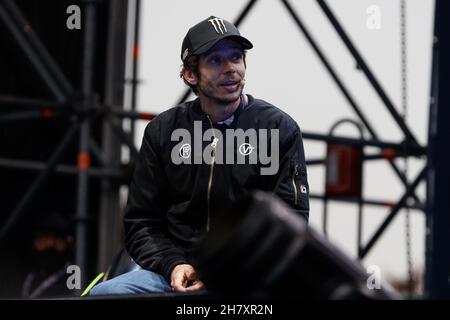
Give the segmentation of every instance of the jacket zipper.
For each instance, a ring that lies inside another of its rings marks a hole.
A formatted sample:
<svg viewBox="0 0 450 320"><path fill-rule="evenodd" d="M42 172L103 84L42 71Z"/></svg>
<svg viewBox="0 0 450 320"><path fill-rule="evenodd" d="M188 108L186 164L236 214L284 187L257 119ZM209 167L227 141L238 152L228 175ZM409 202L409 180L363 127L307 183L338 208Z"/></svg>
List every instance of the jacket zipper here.
<svg viewBox="0 0 450 320"><path fill-rule="evenodd" d="M294 190L294 204L297 205L298 203L298 192L297 187L295 182L295 178L298 174L298 165L295 165L295 166L292 178L292 183Z"/></svg>
<svg viewBox="0 0 450 320"><path fill-rule="evenodd" d="M214 128L211 120L209 116L210 115L207 115L210 125L213 130L213 142L211 143L212 149L212 158L208 183L207 198L207 218L206 231L209 232L210 228L210 202L211 194L212 182L214 171L215 158L215 154L217 143L219 139L214 135Z"/></svg>

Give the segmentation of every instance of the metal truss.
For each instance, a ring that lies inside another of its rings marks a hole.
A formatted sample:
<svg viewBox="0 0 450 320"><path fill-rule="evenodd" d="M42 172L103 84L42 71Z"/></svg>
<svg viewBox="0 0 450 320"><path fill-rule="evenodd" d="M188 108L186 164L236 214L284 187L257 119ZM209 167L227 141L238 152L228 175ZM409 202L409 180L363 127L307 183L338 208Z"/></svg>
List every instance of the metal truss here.
<svg viewBox="0 0 450 320"><path fill-rule="evenodd" d="M100 119L109 125L112 132L131 150L131 164L138 153L131 134L123 129L121 123L123 119L136 120L140 119L151 120L154 114L136 112L133 106L131 111L125 111L122 106L100 104L93 88L94 58L96 49L97 9L98 0L84 1L83 34L82 71L81 92L76 90L47 50L32 27L13 0L1 0L0 5L0 19L11 34L55 100L48 100L0 95L0 107L14 107L16 111L0 111L0 123L20 121L34 119L51 120L63 117L70 119L72 124L46 163L16 159L0 159L0 167L16 170L31 170L40 172L0 228L0 241L4 239L15 223L30 205L40 190L44 188L48 179L51 174L59 174L74 175L78 177L75 232L76 242L75 263L83 270L88 270L87 254L88 250L88 225L92 218L88 209L89 179L96 178L107 180L115 179L124 184L129 173L126 165L119 167L109 165L103 151L91 136L91 121ZM65 152L77 135L79 142L77 166L71 166L58 164ZM131 83L133 87L133 105L135 104L136 68L135 66ZM101 164L98 168L91 166L91 156ZM87 280L82 274L82 285L86 286ZM134 57L134 67L138 59L137 53ZM138 45L136 37L135 42L136 51Z"/></svg>
<svg viewBox="0 0 450 320"><path fill-rule="evenodd" d="M296 25L323 65L326 70L337 86L358 118L362 123L371 136L371 140L345 138L309 132L302 132L304 140L316 140L327 142L376 147L380 148L380 154L363 158L366 160L385 159L389 164L404 186L408 197L413 199L414 203L410 206L402 196L395 205L390 201L369 199L327 198L323 195L312 194L311 198L316 199L355 202L370 205L383 206L391 208L391 212L370 239L365 247L360 247L358 242L358 258L364 258L401 208L405 207L424 210L425 206L415 192L415 186L426 177L423 173L419 174L412 184L410 183L394 161L394 157L418 157L426 155L426 147L420 146L412 132L397 111L394 105L369 67L346 33L344 29L335 16L325 0L316 0L318 4L357 63L404 135L404 141L401 143L381 141L374 128L353 97L350 91L344 84L337 72L318 45L311 33L288 0L280 0ZM258 0L250 0L235 23L237 27L250 12ZM325 159L307 160L307 165L325 165ZM183 103L191 93L187 89L178 102ZM358 230L359 235L362 230Z"/></svg>
<svg viewBox="0 0 450 320"><path fill-rule="evenodd" d="M138 120L142 119L151 120L154 115L135 111L137 76L137 46L135 50L132 86L132 111L124 111L122 106L105 105L98 102L92 84L95 46L96 14L96 1L86 1L84 10L85 16L83 20L84 37L83 44L82 91L77 92L52 58L16 5L13 0L2 0L0 4L0 19L12 35L56 101L49 101L0 95L0 106L17 106L17 112L0 112L0 122L21 121L27 119L51 119L59 117L69 117L73 123L48 161L44 163L13 159L0 159L0 166L18 170L36 170L40 173L0 230L0 239L4 238L10 228L31 202L36 193L43 187L50 173L78 175L76 236L77 242L76 263L82 268L86 266L87 238L87 222L90 217L87 210L88 196L88 182L90 178L113 179L124 179L124 168L109 167L101 149L90 136L91 120L100 118L110 126L112 131L131 151L131 163L138 152L133 140L133 130L126 132L122 127L122 119ZM317 0L318 4L374 89L404 135L404 141L400 143L381 141L373 126L337 73L298 14L287 0L280 0L301 33L314 51L358 118L370 134L370 139L353 139L308 132L303 132L304 139L376 147L380 149L379 154L365 155L364 160L385 159L405 187L404 195L395 203L373 199L334 199L340 201L357 202L367 205L386 206L391 211L364 247L358 248L358 258L364 258L380 237L401 208L407 207L423 210L425 206L415 193L417 185L426 177L426 166L411 183L394 162L394 157L418 157L426 155L426 148L419 144L361 55L351 41L325 0ZM77 167L58 165L62 153L77 134L79 141L78 163ZM249 14L258 0L250 0L234 22L238 27ZM325 159L309 159L307 165L324 165ZM101 162L101 167L93 168L90 164L91 155ZM135 45L138 45L138 14L136 14L135 35ZM184 102L190 95L189 89L179 98L179 103ZM311 194L311 198L324 200L324 195ZM411 204L407 202L410 197L415 201ZM140 1L136 0L138 11Z"/></svg>

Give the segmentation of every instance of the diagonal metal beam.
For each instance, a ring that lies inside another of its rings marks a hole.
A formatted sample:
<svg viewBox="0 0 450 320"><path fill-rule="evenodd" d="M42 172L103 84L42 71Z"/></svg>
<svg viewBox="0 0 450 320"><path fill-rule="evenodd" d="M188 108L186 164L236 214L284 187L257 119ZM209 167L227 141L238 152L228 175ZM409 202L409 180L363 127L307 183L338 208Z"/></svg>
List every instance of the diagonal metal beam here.
<svg viewBox="0 0 450 320"><path fill-rule="evenodd" d="M250 11L254 6L256 4L257 0L250 0L247 4L234 22L234 24L238 29L240 25L244 20L247 16Z"/></svg>
<svg viewBox="0 0 450 320"><path fill-rule="evenodd" d="M13 0L3 0L4 5L11 14L13 19L15 20L24 37L26 42L34 49L38 56L62 90L65 96L71 95L74 91L74 89L66 76L43 44L36 33L19 8Z"/></svg>
<svg viewBox="0 0 450 320"><path fill-rule="evenodd" d="M344 43L355 59L358 65L364 73L371 84L393 117L395 121L403 132L407 140L412 142L418 144L417 140L395 108L392 102L388 97L378 80L370 69L361 55L353 44L345 31L327 4L325 0L316 0Z"/></svg>
<svg viewBox="0 0 450 320"><path fill-rule="evenodd" d="M120 125L116 123L115 119L109 117L107 118L106 119L108 124L109 124L113 131L113 133L117 135L122 141L122 142L128 146L132 157L136 158L139 154L139 152L134 143L132 138L130 134L126 132L125 131Z"/></svg>
<svg viewBox="0 0 450 320"><path fill-rule="evenodd" d="M95 140L91 137L89 138L88 147L89 149L94 156L100 163L103 167L107 167L108 165L108 163L105 157L103 152Z"/></svg>
<svg viewBox="0 0 450 320"><path fill-rule="evenodd" d="M40 58L37 53L28 42L25 36L12 19L4 6L5 5L5 1L0 1L0 20L2 20L5 25L27 57L31 64L35 69L51 93L57 101L62 102L66 100L66 96L64 92L57 82L53 77L48 69Z"/></svg>
<svg viewBox="0 0 450 320"><path fill-rule="evenodd" d="M338 87L341 91L348 102L365 126L371 135L376 139L378 139L377 135L375 131L358 105L353 97L340 78L335 70L322 51L319 47L317 43L312 36L310 32L303 22L287 0L282 0L282 4L283 3L293 19L320 60Z"/></svg>
<svg viewBox="0 0 450 320"><path fill-rule="evenodd" d="M246 17L258 0L250 0L239 15L237 19L234 21L234 25L238 28L239 26ZM181 104L181 103L185 102L190 95L191 93L191 89L189 88L187 89L186 89L184 93L178 101L177 104Z"/></svg>
<svg viewBox="0 0 450 320"><path fill-rule="evenodd" d="M282 0L282 2L301 31L305 37L336 84L341 91L348 102L365 126L374 139L378 140L377 134L368 121L352 96L339 77L336 72L327 59L306 27L301 20L299 16L294 10L287 0ZM391 166L406 188L409 186L409 182L408 182L406 177L392 160L388 160ZM412 195L416 202L420 203L420 200L414 192Z"/></svg>
<svg viewBox="0 0 450 320"><path fill-rule="evenodd" d="M400 210L402 208L404 208L407 200L411 195L414 191L418 185L426 176L427 171L427 167L425 166L413 182L407 189L401 198L397 203L392 209L390 213L383 222L374 234L370 239L367 244L364 248L360 250L359 257L364 258L380 237Z"/></svg>
<svg viewBox="0 0 450 320"><path fill-rule="evenodd" d="M68 131L64 137L61 142L50 157L45 170L41 171L37 178L33 182L21 200L9 216L3 225L0 230L0 241L4 239L8 232L27 207L46 182L49 176L52 172L67 148L70 144L73 137L79 128L79 124L75 123Z"/></svg>

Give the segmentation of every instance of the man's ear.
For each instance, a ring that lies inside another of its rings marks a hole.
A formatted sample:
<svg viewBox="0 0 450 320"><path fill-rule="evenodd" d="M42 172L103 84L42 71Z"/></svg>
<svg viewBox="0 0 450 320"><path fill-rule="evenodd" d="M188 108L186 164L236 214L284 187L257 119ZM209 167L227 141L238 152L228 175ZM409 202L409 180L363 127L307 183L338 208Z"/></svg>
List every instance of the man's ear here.
<svg viewBox="0 0 450 320"><path fill-rule="evenodd" d="M182 69L182 74L185 81L186 81L191 85L195 86L198 84L198 80L197 77L194 72L185 68Z"/></svg>

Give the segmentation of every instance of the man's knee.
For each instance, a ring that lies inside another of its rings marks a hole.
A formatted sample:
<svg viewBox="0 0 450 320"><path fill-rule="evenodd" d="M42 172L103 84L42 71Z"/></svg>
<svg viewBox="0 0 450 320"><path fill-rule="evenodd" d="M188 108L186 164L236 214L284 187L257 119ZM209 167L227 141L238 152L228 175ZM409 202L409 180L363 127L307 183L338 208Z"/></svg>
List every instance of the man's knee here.
<svg viewBox="0 0 450 320"><path fill-rule="evenodd" d="M131 289L127 284L119 282L115 282L110 280L102 283L98 284L91 289L89 293L90 296L103 296L112 295L129 294L134 292Z"/></svg>
<svg viewBox="0 0 450 320"><path fill-rule="evenodd" d="M153 272L146 270L139 270L126 273L105 282L99 284L92 288L89 295L93 296L108 295L133 294L148 293L152 292L159 293L171 291L171 288L162 276Z"/></svg>

